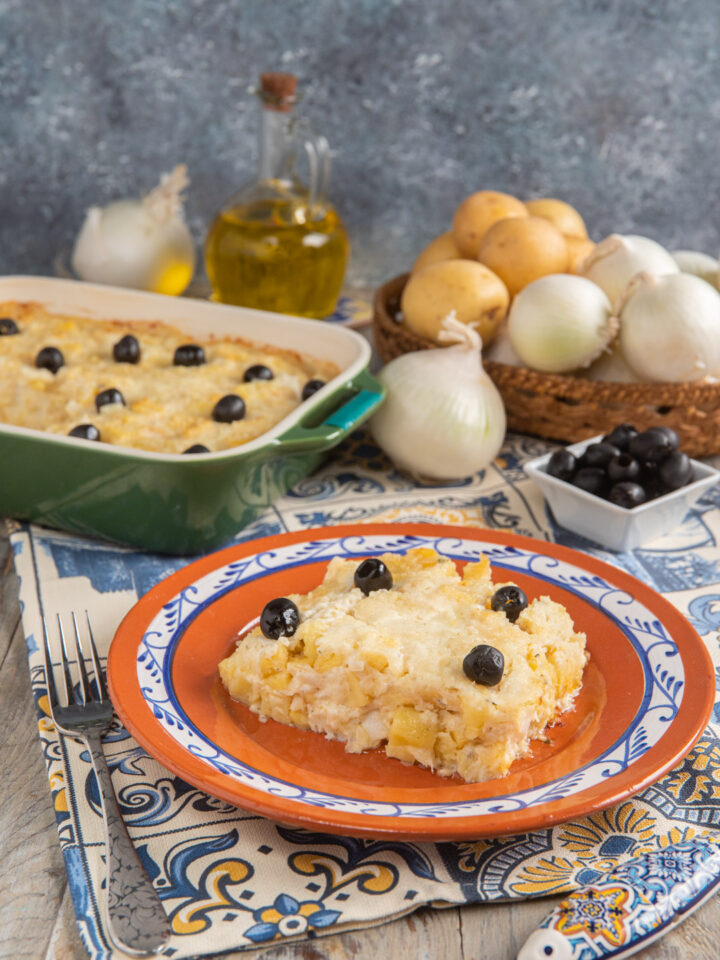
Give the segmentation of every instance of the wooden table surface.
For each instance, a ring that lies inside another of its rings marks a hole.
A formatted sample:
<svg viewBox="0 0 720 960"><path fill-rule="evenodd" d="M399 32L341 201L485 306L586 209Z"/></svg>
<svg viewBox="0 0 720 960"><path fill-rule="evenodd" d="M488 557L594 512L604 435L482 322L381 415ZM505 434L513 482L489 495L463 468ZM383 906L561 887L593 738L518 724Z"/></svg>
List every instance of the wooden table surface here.
<svg viewBox="0 0 720 960"><path fill-rule="evenodd" d="M0 958L11 960L83 960L87 957L77 931L38 739L12 559L3 523L0 519L0 724L3 760L0 793ZM520 945L558 898L494 905L483 905L437 910L423 908L404 918L368 930L335 935L295 945L278 945L224 955L230 960L338 960L514 960ZM643 960L715 960L720 954L720 898L715 897L665 938L635 955Z"/></svg>

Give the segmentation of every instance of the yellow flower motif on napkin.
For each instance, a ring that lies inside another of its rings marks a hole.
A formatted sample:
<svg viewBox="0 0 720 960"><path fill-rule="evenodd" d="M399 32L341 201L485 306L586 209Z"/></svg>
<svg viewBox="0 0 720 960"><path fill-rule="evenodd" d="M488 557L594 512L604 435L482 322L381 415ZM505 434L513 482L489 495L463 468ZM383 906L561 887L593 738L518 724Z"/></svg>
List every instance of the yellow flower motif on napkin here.
<svg viewBox="0 0 720 960"><path fill-rule="evenodd" d="M658 838L658 843L661 849L666 848L677 843L688 841L700 837L714 837L713 832L706 830L698 831L692 827L686 827L681 830L677 827L672 827L668 832Z"/></svg>
<svg viewBox="0 0 720 960"><path fill-rule="evenodd" d="M324 875L327 885L326 896L339 890L343 887L357 883L361 891L373 894L386 893L394 887L397 881L396 873L386 864L381 861L366 861L355 867L346 866L333 857L322 853L303 852L292 855L289 860L292 869L301 874L309 876Z"/></svg>
<svg viewBox="0 0 720 960"><path fill-rule="evenodd" d="M593 883L617 866L624 855L637 856L703 835L711 836L711 831L699 831L692 827L679 828L673 825L665 834L658 835L656 819L630 800L619 806L561 826L557 830L556 841L576 855L577 859L550 856L522 866L515 881L509 885L513 892L528 897L568 891Z"/></svg>
<svg viewBox="0 0 720 960"><path fill-rule="evenodd" d="M257 922L243 933L245 937L257 943L304 934L308 928L321 929L334 925L341 914L338 910L327 909L323 901L300 901L287 894L280 894L271 905L255 911L252 915Z"/></svg>
<svg viewBox="0 0 720 960"><path fill-rule="evenodd" d="M575 875L587 867L587 863L581 860L552 856L542 858L533 863L524 865L519 872L518 878L509 884L510 888L517 895L530 897L570 891L583 882L574 881Z"/></svg>
<svg viewBox="0 0 720 960"><path fill-rule="evenodd" d="M458 856L458 866L461 871L468 872L473 872L476 866L484 853L490 845L489 841L480 840L473 842L460 842L457 844Z"/></svg>
<svg viewBox="0 0 720 960"><path fill-rule="evenodd" d="M656 819L632 801L628 801L617 806L562 826L558 830L557 839L561 845L583 859L591 859L593 868L605 872L618 864L620 858L628 854L637 855L653 850L656 831Z"/></svg>
<svg viewBox="0 0 720 960"><path fill-rule="evenodd" d="M229 894L227 888L231 884L240 884L251 875L251 868L245 861L235 859L216 863L202 878L202 888L196 891L200 896L190 900L173 913L171 920L173 932L182 935L194 934L203 931L211 925L210 912L221 908L237 906L234 900ZM205 898L200 895L205 892Z"/></svg>

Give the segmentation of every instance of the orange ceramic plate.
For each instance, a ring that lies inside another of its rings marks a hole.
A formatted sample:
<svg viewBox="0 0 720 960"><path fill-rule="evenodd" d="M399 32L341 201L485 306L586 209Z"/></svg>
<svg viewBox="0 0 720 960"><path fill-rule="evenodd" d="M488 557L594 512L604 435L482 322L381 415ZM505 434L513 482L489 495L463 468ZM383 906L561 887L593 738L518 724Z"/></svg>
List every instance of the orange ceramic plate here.
<svg viewBox="0 0 720 960"><path fill-rule="evenodd" d="M429 840L473 838L524 832L593 812L639 791L677 764L704 730L712 709L715 690L713 666L703 642L683 616L657 593L629 575L594 558L554 544L502 532L418 524L390 524L324 528L280 535L240 544L191 563L144 595L121 623L109 652L108 673L111 694L118 714L138 742L175 773L210 794L279 821L332 832ZM590 658L575 707L547 732L547 742L535 742L531 756L515 763L507 777L475 785L440 777L425 769L400 763L378 750L348 755L341 743L260 718L229 698L218 680L217 663L231 651L237 636L255 621L268 599L318 586L331 556L362 557L388 551L403 552L414 546L428 546L462 564L487 552L498 580L514 580L531 597L547 594L567 607L578 629L587 633Z"/></svg>

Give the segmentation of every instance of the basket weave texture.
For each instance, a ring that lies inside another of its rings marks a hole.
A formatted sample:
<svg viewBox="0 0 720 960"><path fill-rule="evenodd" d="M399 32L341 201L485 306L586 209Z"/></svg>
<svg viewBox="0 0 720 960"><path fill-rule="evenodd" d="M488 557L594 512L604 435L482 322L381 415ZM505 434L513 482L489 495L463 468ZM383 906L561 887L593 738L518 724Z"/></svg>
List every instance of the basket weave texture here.
<svg viewBox="0 0 720 960"><path fill-rule="evenodd" d="M485 360L484 366L500 392L506 409L508 429L563 442L575 442L608 432L619 423L632 423L639 431L654 426L669 426L677 432L682 450L692 457L720 454L720 384L686 383L621 383L592 381L578 376L542 373L525 368ZM385 363L406 352L437 347L434 343L413 333L394 319L399 309L401 295L409 274L404 274L388 281L375 292L373 318L376 349Z"/></svg>

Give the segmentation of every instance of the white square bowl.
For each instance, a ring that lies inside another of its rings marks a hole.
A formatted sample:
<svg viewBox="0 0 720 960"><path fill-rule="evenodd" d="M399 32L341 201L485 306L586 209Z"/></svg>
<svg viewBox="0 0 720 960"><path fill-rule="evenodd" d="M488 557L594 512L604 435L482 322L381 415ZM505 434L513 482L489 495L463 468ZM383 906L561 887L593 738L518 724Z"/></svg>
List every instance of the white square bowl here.
<svg viewBox="0 0 720 960"><path fill-rule="evenodd" d="M720 472L697 460L691 460L694 479L686 486L630 509L621 507L547 473L547 465L553 452L550 452L525 464L525 471L540 487L558 523L568 529L614 551L625 552L664 535L680 524L688 511L706 490L716 484L720 478ZM589 445L602 440L602 434L566 448L579 457Z"/></svg>

